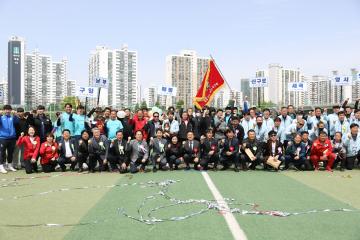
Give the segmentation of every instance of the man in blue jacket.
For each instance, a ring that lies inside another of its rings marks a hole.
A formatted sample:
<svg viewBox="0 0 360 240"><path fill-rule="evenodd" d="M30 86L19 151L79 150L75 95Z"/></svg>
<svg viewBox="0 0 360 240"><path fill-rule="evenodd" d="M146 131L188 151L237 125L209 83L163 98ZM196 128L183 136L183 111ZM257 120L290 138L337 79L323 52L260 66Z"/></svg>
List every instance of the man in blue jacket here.
<svg viewBox="0 0 360 240"><path fill-rule="evenodd" d="M15 126L19 123L19 117L15 116L13 111L11 105L3 105L4 112L0 116L0 173L7 173L6 168L5 170L4 164L8 163L8 170L12 171L16 171L12 165L13 154L16 142L16 130ZM7 160L6 158L7 155Z"/></svg>

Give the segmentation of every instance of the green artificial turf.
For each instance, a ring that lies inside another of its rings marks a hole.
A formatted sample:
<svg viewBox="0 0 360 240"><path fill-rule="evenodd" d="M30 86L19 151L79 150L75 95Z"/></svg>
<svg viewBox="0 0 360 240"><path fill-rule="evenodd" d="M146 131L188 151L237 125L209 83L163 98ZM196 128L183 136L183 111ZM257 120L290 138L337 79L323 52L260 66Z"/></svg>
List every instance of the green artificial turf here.
<svg viewBox="0 0 360 240"><path fill-rule="evenodd" d="M289 212L300 212L317 209L325 209L348 208L354 209L354 207L346 203L333 198L329 195L308 186L281 173L257 171L255 172L244 172L237 174L210 173L211 177L224 197L232 197L242 202L250 202L259 204L259 209L264 210L279 210ZM317 213L279 218L281 217L250 215L235 215L240 225L247 235L249 239L315 239L319 240L342 239L360 239L360 231L358 227L360 220L360 212L328 212L326 213ZM312 172L305 173L287 172L288 176L296 174L298 178L311 179L318 179L319 173ZM325 183L329 181L328 175L324 175L322 181ZM359 196L359 194L348 189L352 195ZM333 191L336 192L336 183L333 181Z"/></svg>
<svg viewBox="0 0 360 240"><path fill-rule="evenodd" d="M30 239L135 239L233 239L222 215L214 210L183 221L167 222L147 225L119 215L118 208L124 208L129 215L138 216L137 209L144 198L160 191L157 187L126 186L109 188L105 187L90 189L58 192L15 200L10 197L38 193L56 189L89 186L108 186L114 184L134 183L169 180L181 180L169 187L169 196L179 199L214 199L200 172L194 171L181 171L121 175L113 173L79 174L67 173L63 176L56 176L61 173L52 173L50 178L18 180L19 186L0 187L0 198L7 199L0 202L0 224L76 223L100 220L97 224L69 227L50 227L12 228L0 226L0 240ZM360 170L330 173L324 172L266 172L254 171L236 173L232 171L218 172L208 172L223 197L233 198L242 203L258 203L261 210L278 210L292 212L320 209L350 208L351 209L360 208ZM358 227L360 220L360 212L327 212L287 217L283 218L268 216L234 214L249 239L345 239L360 239L360 231ZM201 209L204 205L185 205L159 210L152 215L157 218L162 218L185 215ZM149 201L143 209L144 214L151 208L170 203L162 198ZM26 175L23 171L0 176L0 180L4 178L11 180L15 177L48 176L49 174ZM1 181L1 186L9 181Z"/></svg>
<svg viewBox="0 0 360 240"><path fill-rule="evenodd" d="M0 201L0 225L5 224L26 224L49 223L77 223L83 215L87 213L95 204L109 189L103 188L101 189L93 189L51 193L46 195L26 198L15 200L8 200ZM0 188L0 198L8 198L14 196L19 196L63 188L98 185L107 185L115 183L121 178L120 174L93 174L69 175L63 176L39 179L20 180L17 182L23 186L7 187ZM54 240L59 239L63 239L64 236L72 227L56 227L50 228L44 227L22 228L14 228L0 227L0 240L20 240L27 239L46 240L50 239ZM27 175L22 171L14 173L9 173L5 175L0 175L0 179L12 179L16 177L41 176L57 175L60 173ZM5 184L5 181L1 181L0 184Z"/></svg>
<svg viewBox="0 0 360 240"><path fill-rule="evenodd" d="M346 171L345 172L335 171L333 173L329 173L325 171L313 172L285 172L284 174L292 178L305 184L310 187L322 192L332 197L341 201L349 204L356 208L360 209L360 171L356 170Z"/></svg>
<svg viewBox="0 0 360 240"><path fill-rule="evenodd" d="M91 227L75 227L64 239L101 239L106 237L106 239L198 239L231 239L232 237L222 216L215 212L209 212L183 221L165 222L152 225L137 222L122 216L117 213L117 208L124 207L128 214L137 216L137 209L139 205L145 197L158 192L159 188L142 188L138 186L131 186L123 188L110 190L86 216L81 220L85 221L92 220L103 216L109 218L109 222L95 225ZM159 172L155 174L137 174L130 180L124 181L131 183L146 182L151 180L156 181L161 181L171 179L181 181L169 187L169 196L181 199L213 199L212 195L199 172L189 171L191 172L178 171L180 172ZM158 218L177 216L182 216L201 209L205 205L193 205L191 206L178 206L156 212L154 216ZM161 199L149 202L147 209L156 206L168 204L169 201ZM123 179L118 182L121 183L126 179Z"/></svg>

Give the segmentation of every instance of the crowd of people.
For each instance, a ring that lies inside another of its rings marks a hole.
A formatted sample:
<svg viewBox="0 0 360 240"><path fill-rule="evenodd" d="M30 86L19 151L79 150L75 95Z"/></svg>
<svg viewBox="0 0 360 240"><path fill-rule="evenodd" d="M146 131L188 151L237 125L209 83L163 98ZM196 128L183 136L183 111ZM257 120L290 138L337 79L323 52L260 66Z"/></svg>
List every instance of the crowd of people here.
<svg viewBox="0 0 360 240"><path fill-rule="evenodd" d="M72 104L66 103L63 112L56 113L56 120L52 121L46 113L44 105L31 112L25 112L23 108L12 109L11 105L5 105L0 113L0 174L24 168L27 174L41 171L45 172L66 171L68 166L71 171L111 171L123 173L143 172L148 169L165 171L182 169L209 170L225 170L233 167L235 172L260 169L274 171L292 169L297 171L325 169L330 172L337 168L342 171L355 169L360 163L360 136L359 132L360 118L360 111L357 100L353 109L348 105L346 100L342 106L333 106L332 113L318 107L306 113L300 109L296 110L292 105L277 110L250 108L243 111L235 107L220 109L209 107L199 110L191 108L179 110L171 107L164 111L151 111L145 108L133 112L129 109L116 110L109 107L103 108L97 107L88 112L79 104L74 111Z"/></svg>

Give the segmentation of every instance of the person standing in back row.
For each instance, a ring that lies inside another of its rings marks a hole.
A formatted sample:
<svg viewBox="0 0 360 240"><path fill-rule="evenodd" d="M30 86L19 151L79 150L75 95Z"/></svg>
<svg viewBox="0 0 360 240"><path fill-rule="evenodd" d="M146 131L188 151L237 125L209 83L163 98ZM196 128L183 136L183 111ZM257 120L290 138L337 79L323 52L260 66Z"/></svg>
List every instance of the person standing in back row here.
<svg viewBox="0 0 360 240"><path fill-rule="evenodd" d="M73 136L74 136L74 120L72 110L72 106L70 103L66 103L65 106L65 112L61 113L57 121L57 126L62 128L60 129L63 131L64 129L68 129L70 131L70 135Z"/></svg>
<svg viewBox="0 0 360 240"><path fill-rule="evenodd" d="M8 164L8 170L15 172L17 170L12 166L13 154L16 142L16 131L15 127L19 122L19 118L13 113L11 105L6 105L2 108L4 109L4 113L5 114L1 113L0 124L0 173L8 173L4 166L7 160Z"/></svg>
<svg viewBox="0 0 360 240"><path fill-rule="evenodd" d="M50 118L45 115L45 107L41 105L39 105L37 109L37 113L35 117L31 116L33 123L30 124L34 126L35 126L36 134L34 134L40 137L40 139L41 143L45 142L47 134L51 132L53 127Z"/></svg>

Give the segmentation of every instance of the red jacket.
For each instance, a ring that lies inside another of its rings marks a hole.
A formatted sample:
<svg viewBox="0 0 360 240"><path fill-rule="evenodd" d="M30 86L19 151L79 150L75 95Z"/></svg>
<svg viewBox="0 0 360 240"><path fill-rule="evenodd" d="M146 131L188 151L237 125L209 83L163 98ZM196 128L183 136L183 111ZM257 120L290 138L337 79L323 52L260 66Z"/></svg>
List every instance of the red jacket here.
<svg viewBox="0 0 360 240"><path fill-rule="evenodd" d="M324 152L326 151L326 153L325 155L328 156L332 153L332 145L330 140L328 139L325 140L324 144L320 143L319 139L318 139L314 141L311 150L311 155L315 155L320 156L324 155Z"/></svg>
<svg viewBox="0 0 360 240"><path fill-rule="evenodd" d="M136 115L136 119L135 116L133 120L134 124L134 133L135 135L136 131L141 130L143 134L143 138L146 140L148 136L146 135L148 135L144 128L147 123L147 120L144 118L141 120L138 119Z"/></svg>
<svg viewBox="0 0 360 240"><path fill-rule="evenodd" d="M105 122L99 119L97 119L96 126L100 131L101 134L105 134Z"/></svg>
<svg viewBox="0 0 360 240"><path fill-rule="evenodd" d="M50 162L52 158L53 158L57 159L59 157L58 152L58 144L55 142L54 141L52 145L49 145L49 143L45 142L41 144L40 151L41 160L40 163L42 164L46 164Z"/></svg>
<svg viewBox="0 0 360 240"><path fill-rule="evenodd" d="M29 136L20 136L17 142L18 147L19 146L24 145L24 155L23 153L24 160L37 159L40 147L40 139L38 136L34 137L34 141L32 143Z"/></svg>

